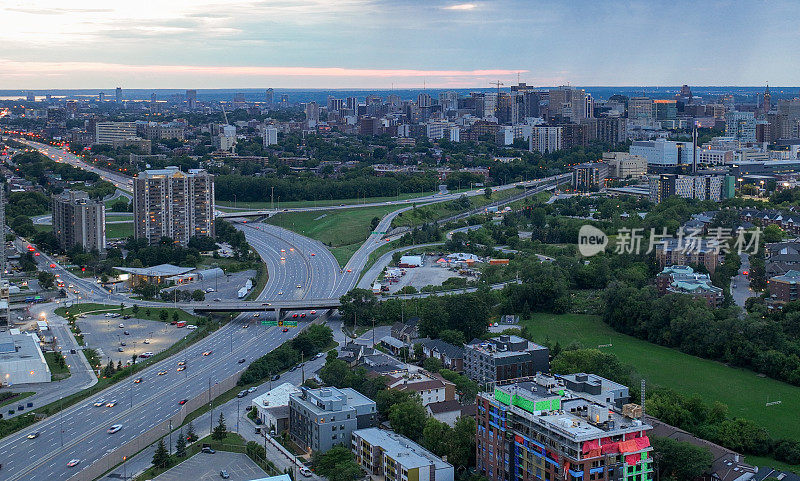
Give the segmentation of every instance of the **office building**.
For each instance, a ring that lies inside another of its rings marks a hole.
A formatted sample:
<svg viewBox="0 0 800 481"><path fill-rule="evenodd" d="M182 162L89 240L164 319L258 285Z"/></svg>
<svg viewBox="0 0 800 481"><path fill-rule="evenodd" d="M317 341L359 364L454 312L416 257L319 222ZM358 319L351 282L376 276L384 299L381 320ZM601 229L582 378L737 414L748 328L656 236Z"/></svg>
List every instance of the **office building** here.
<svg viewBox="0 0 800 481"><path fill-rule="evenodd" d="M706 149L698 149L697 153L698 155L698 164L705 165L727 165L734 162L735 154L734 150Z"/></svg>
<svg viewBox="0 0 800 481"><path fill-rule="evenodd" d="M91 200L87 192L75 190L66 190L59 194L53 196L52 218L53 232L62 250L69 250L77 245L88 251L96 250L103 253L106 248L105 217L105 204L101 201Z"/></svg>
<svg viewBox="0 0 800 481"><path fill-rule="evenodd" d="M274 102L274 92L273 88L268 88L265 92L265 102L267 106L271 106Z"/></svg>
<svg viewBox="0 0 800 481"><path fill-rule="evenodd" d="M117 87L115 91L115 99L116 103L121 103L123 99L122 87Z"/></svg>
<svg viewBox="0 0 800 481"><path fill-rule="evenodd" d="M478 341L466 345L464 349L464 372L471 379L483 385L494 382L526 376L531 376L539 372L549 372L549 351L547 347L540 346L518 336L510 335L503 335L484 341Z"/></svg>
<svg viewBox="0 0 800 481"><path fill-rule="evenodd" d="M185 96L189 110L193 110L197 108L197 91L193 89L189 90L186 90Z"/></svg>
<svg viewBox="0 0 800 481"><path fill-rule="evenodd" d="M476 469L491 481L589 480L598 481L647 481L653 479L652 449L648 435L651 426L632 416L641 417L641 410L630 404L625 405L621 413L612 409L614 402L598 402L598 395L572 390L567 385L583 384L591 390L599 392L601 397L612 398L614 394L605 395L604 389L615 390L618 385L583 374L569 379L540 375L530 379L511 381L497 385L492 392L480 392L477 397L476 432Z"/></svg>
<svg viewBox="0 0 800 481"><path fill-rule="evenodd" d="M647 160L643 157L622 152L607 152L603 154L603 161L608 165L609 169L608 176L612 178L621 179L644 177L647 173Z"/></svg>
<svg viewBox="0 0 800 481"><path fill-rule="evenodd" d="M315 128L319 121L319 108L316 102L313 101L306 104L305 109L305 113L306 117L307 127L311 128Z"/></svg>
<svg viewBox="0 0 800 481"><path fill-rule="evenodd" d="M628 119L640 123L646 123L652 121L654 116L653 99L646 97L631 97L628 102Z"/></svg>
<svg viewBox="0 0 800 481"><path fill-rule="evenodd" d="M40 347L36 333L12 334L3 331L0 335L0 384L7 386L34 383L51 382L51 373Z"/></svg>
<svg viewBox="0 0 800 481"><path fill-rule="evenodd" d="M677 102L674 100L657 99L653 101L653 107L655 119L660 121L663 120L673 120L677 119Z"/></svg>
<svg viewBox="0 0 800 481"><path fill-rule="evenodd" d="M213 176L202 169L190 169L186 174L177 167L171 166L164 169L142 171L134 179L133 188L134 224L134 236L138 239L147 239L149 244L158 244L162 237L168 237L180 245L187 245L190 238L194 236L214 237L214 213L215 209Z"/></svg>
<svg viewBox="0 0 800 481"><path fill-rule="evenodd" d="M278 129L272 126L268 126L264 129L263 140L263 146L266 148L272 145L276 145L278 142Z"/></svg>
<svg viewBox="0 0 800 481"><path fill-rule="evenodd" d="M350 446L352 431L378 426L378 420L376 403L351 388L340 389L333 387L309 389L303 387L300 394L291 394L289 400L290 417L289 428L292 441L305 451L323 453L336 445Z"/></svg>
<svg viewBox="0 0 800 481"><path fill-rule="evenodd" d="M588 117L586 106L586 94L584 90L569 86L564 86L549 91L548 119L564 122L579 122L580 120Z"/></svg>
<svg viewBox="0 0 800 481"><path fill-rule="evenodd" d="M609 178L609 165L603 162L594 162L590 163L584 163L573 167L572 178L572 184L575 190L586 191L595 191L604 188L606 184L606 179Z"/></svg>
<svg viewBox="0 0 800 481"><path fill-rule="evenodd" d="M115 141L122 141L137 137L137 128L135 122L97 122L95 127L96 129L95 142L99 144L104 144L111 145Z"/></svg>
<svg viewBox="0 0 800 481"><path fill-rule="evenodd" d="M707 274L696 273L691 267L680 265L666 266L659 274L656 279L656 283L658 290L661 295L672 294L679 294L690 295L697 298L703 299L709 307L715 308L721 306L724 299L724 295L722 289L713 285L709 275Z"/></svg>
<svg viewBox="0 0 800 481"><path fill-rule="evenodd" d="M690 175L662 174L649 177L650 202L659 203L673 195L687 199L710 200L717 202L733 196L732 187L733 177L724 175Z"/></svg>
<svg viewBox="0 0 800 481"><path fill-rule="evenodd" d="M182 141L185 139L185 130L183 124L172 122L166 122L162 123L156 122L136 122L137 126L137 134L138 134L146 139L155 140L159 140L174 139Z"/></svg>
<svg viewBox="0 0 800 481"><path fill-rule="evenodd" d="M754 112L729 111L725 113L725 124L726 136L731 137L742 142L756 142L756 121Z"/></svg>
<svg viewBox="0 0 800 481"><path fill-rule="evenodd" d="M558 126L533 126L529 144L529 151L533 152L537 151L544 154L554 152L563 148L563 132L562 127Z"/></svg>
<svg viewBox="0 0 800 481"><path fill-rule="evenodd" d="M405 437L390 431L376 428L355 430L352 434L351 449L355 456L355 461L371 475L376 476L387 481L454 481L454 466L444 461L418 444Z"/></svg>
<svg viewBox="0 0 800 481"><path fill-rule="evenodd" d="M629 149L629 153L633 155L638 155L647 159L648 166L657 169L672 168L685 165L693 165L694 159L693 146L691 142L681 142L669 141L662 139L650 141L633 141Z"/></svg>

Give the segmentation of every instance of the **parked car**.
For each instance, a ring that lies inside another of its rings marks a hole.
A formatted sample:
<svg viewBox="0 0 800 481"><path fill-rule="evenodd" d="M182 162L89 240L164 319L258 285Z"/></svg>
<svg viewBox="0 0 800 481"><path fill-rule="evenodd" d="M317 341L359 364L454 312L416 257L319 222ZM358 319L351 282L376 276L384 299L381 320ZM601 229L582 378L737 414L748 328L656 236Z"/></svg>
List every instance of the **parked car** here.
<svg viewBox="0 0 800 481"><path fill-rule="evenodd" d="M206 446L201 449L202 454L203 453L211 454L215 454L216 451L210 447L208 446Z"/></svg>
<svg viewBox="0 0 800 481"><path fill-rule="evenodd" d="M230 476L226 470L221 470L220 473L219 472L221 478L226 479L230 478Z"/></svg>

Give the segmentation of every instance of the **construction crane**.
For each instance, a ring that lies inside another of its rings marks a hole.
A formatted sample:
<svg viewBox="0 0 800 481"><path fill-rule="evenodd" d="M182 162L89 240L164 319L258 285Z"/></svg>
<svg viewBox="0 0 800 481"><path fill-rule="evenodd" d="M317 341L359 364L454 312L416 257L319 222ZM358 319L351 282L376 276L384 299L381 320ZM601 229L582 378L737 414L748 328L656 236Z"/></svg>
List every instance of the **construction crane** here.
<svg viewBox="0 0 800 481"><path fill-rule="evenodd" d="M492 85L496 86L497 90L497 94L495 102L495 110L494 108L495 117L497 117L497 113L499 112L500 96L500 87L505 85L504 83L498 80L494 82L489 82L490 85Z"/></svg>

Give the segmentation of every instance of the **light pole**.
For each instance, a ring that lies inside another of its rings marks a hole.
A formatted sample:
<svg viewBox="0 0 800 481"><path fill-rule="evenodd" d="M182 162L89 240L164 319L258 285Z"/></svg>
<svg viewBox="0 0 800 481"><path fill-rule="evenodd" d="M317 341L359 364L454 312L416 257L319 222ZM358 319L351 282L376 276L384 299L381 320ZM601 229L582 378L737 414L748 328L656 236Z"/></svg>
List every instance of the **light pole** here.
<svg viewBox="0 0 800 481"><path fill-rule="evenodd" d="M236 429L237 434L240 432L239 429L240 407L240 400L241 399L237 398L237 431Z"/></svg>

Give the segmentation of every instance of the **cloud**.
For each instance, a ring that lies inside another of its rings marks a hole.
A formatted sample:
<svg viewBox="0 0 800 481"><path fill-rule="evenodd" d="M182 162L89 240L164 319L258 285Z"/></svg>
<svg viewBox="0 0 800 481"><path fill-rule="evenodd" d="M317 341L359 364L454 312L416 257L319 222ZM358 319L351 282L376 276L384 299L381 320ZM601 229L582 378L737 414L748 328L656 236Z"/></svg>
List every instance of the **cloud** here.
<svg viewBox="0 0 800 481"><path fill-rule="evenodd" d="M441 8L445 10L467 11L472 10L476 8L476 4L468 3L464 3L462 4L455 4L443 7Z"/></svg>

